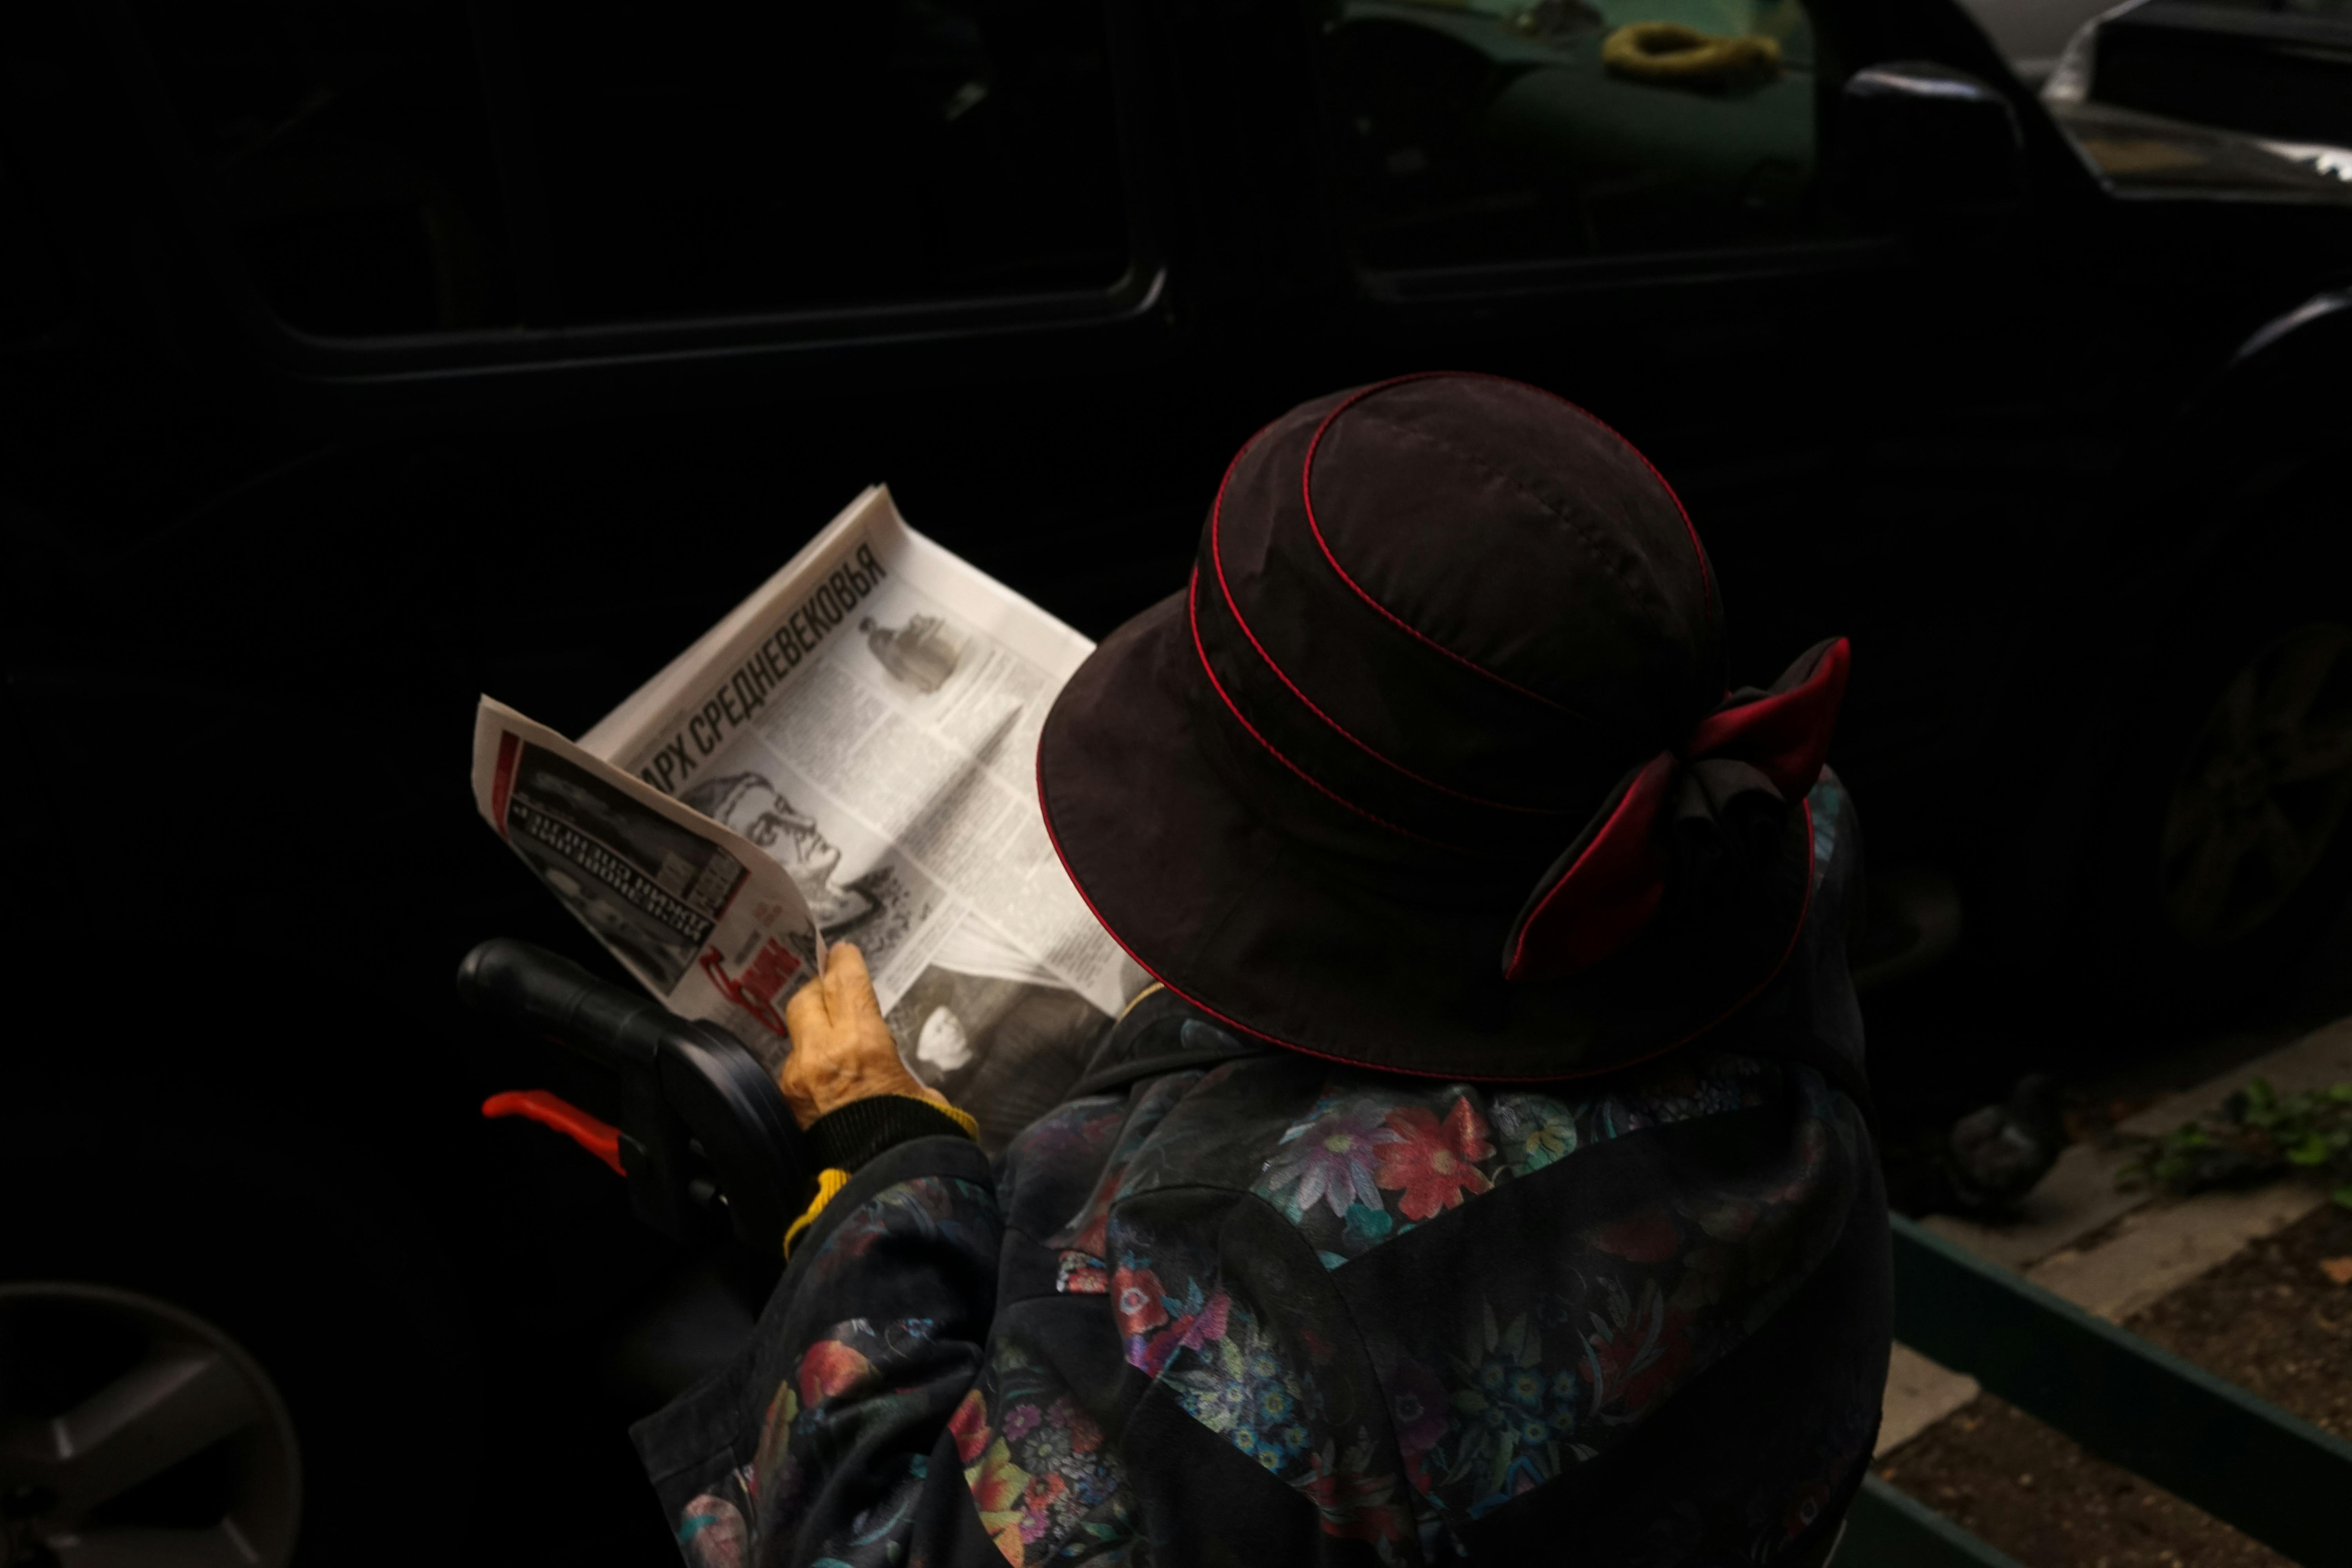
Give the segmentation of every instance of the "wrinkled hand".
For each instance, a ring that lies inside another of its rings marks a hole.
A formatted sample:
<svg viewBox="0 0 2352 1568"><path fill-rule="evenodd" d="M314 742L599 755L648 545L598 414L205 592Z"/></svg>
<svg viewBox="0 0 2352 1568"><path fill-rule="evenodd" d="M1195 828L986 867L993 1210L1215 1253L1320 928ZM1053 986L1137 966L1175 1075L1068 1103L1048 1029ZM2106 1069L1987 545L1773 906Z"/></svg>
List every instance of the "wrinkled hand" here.
<svg viewBox="0 0 2352 1568"><path fill-rule="evenodd" d="M804 1129L824 1114L856 1100L882 1095L908 1095L945 1108L945 1098L923 1086L905 1066L884 1018L862 953L854 944L840 942L829 946L822 975L801 988L787 1005L786 1023L793 1047L778 1072L777 1081L798 1123Z"/></svg>

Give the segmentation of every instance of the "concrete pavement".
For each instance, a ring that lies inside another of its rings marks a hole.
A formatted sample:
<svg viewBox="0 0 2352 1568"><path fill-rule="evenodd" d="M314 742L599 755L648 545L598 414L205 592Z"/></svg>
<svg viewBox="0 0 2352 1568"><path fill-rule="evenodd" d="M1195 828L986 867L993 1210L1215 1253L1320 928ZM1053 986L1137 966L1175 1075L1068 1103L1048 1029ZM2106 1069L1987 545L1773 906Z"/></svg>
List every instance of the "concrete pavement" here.
<svg viewBox="0 0 2352 1568"><path fill-rule="evenodd" d="M2119 1321L2233 1255L2244 1246L2298 1220L2328 1200L2318 1184L2285 1180L2252 1191L2215 1191L2178 1201L2149 1188L2118 1193L2115 1174L2130 1158L2125 1151L2078 1144L2071 1146L2023 1204L2017 1221L1999 1226L1939 1215L1924 1222L1929 1229L2099 1315ZM2183 1093L2172 1096L2118 1124L2126 1132L2155 1137L2218 1106L2253 1077L2264 1078L2282 1096L2352 1079L2352 1017L2346 1017ZM1977 1383L1898 1344L1890 1371L1876 1454L1883 1457L1975 1398Z"/></svg>

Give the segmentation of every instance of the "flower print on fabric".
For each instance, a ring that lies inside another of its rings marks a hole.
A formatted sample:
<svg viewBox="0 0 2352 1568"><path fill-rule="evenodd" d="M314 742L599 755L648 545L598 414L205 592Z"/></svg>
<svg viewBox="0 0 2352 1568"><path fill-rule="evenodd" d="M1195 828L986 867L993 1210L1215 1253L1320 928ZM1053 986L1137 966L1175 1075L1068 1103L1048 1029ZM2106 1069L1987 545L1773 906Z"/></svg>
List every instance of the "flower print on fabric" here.
<svg viewBox="0 0 2352 1568"><path fill-rule="evenodd" d="M1378 1451L1368 1426L1357 1423L1344 1444L1333 1433L1325 1396L1312 1370L1286 1357L1273 1331L1221 1289L1204 1294L1193 1280L1183 1298L1163 1297L1158 1306L1169 1318L1156 1336L1129 1339L1129 1362L1159 1376L1188 1415L1314 1503L1325 1533L1373 1543L1383 1561L1393 1561L1412 1525L1396 1475L1375 1468ZM1149 1270L1135 1269L1139 1290Z"/></svg>
<svg viewBox="0 0 2352 1568"><path fill-rule="evenodd" d="M1482 1306L1461 1350L1451 1357L1444 1436L1421 1448L1408 1470L1415 1485L1475 1518L1559 1474L1563 1464L1589 1457L1592 1449L1574 1440L1584 1390L1576 1372L1548 1352L1543 1331L1530 1314L1519 1314L1499 1328L1492 1306ZM1430 1370L1410 1363L1399 1369L1401 1381L1435 1382Z"/></svg>
<svg viewBox="0 0 2352 1568"><path fill-rule="evenodd" d="M1115 1295L1114 1310L1122 1330L1122 1338L1131 1341L1169 1321L1165 1293L1157 1274L1147 1267L1140 1267L1132 1258L1111 1277L1111 1294Z"/></svg>
<svg viewBox="0 0 2352 1568"><path fill-rule="evenodd" d="M808 1347L802 1359L795 1378L801 1405L813 1408L829 1399L860 1392L872 1378L873 1367L868 1358L851 1344L841 1339L822 1339ZM844 1326L845 1331L854 1333L864 1328L862 1321Z"/></svg>
<svg viewBox="0 0 2352 1568"><path fill-rule="evenodd" d="M1388 1117L1387 1125L1398 1134L1398 1142L1381 1149L1378 1185L1401 1193L1397 1212L1408 1221L1423 1221L1490 1189L1492 1183L1477 1165L1495 1152L1484 1122L1466 1094L1456 1099L1443 1123L1421 1106L1402 1107Z"/></svg>
<svg viewBox="0 0 2352 1568"><path fill-rule="evenodd" d="M1580 1139L1573 1113L1559 1100L1538 1094L1509 1092L1496 1096L1489 1108L1490 1121L1505 1168L1516 1175L1536 1172L1578 1150Z"/></svg>
<svg viewBox="0 0 2352 1568"><path fill-rule="evenodd" d="M1109 1286L1104 1261L1098 1255L1075 1250L1066 1250L1059 1256L1055 1288L1059 1293L1100 1295L1108 1293Z"/></svg>
<svg viewBox="0 0 2352 1568"><path fill-rule="evenodd" d="M1272 1337L1247 1310L1217 1293L1218 1310L1199 1320L1200 1330L1184 1348L1195 1352L1167 1371L1164 1379L1185 1411L1265 1469L1289 1479L1307 1459L1310 1425L1321 1426L1321 1404L1310 1373L1285 1365Z"/></svg>
<svg viewBox="0 0 2352 1568"><path fill-rule="evenodd" d="M1289 1483L1317 1507L1319 1526L1327 1535L1371 1543L1381 1562L1393 1564L1406 1560L1401 1546L1415 1528L1408 1505L1411 1493L1400 1498L1400 1479L1379 1465L1379 1451L1369 1429L1360 1426L1345 1447L1335 1451L1335 1443L1328 1438L1307 1457L1306 1468Z"/></svg>
<svg viewBox="0 0 2352 1568"><path fill-rule="evenodd" d="M1620 1422L1638 1419L1675 1384L1691 1352L1691 1339L1684 1314L1668 1304L1654 1280L1644 1280L1638 1298L1630 1294L1620 1279L1603 1278L1601 1308L1587 1313L1582 1327L1584 1359L1581 1370L1590 1386L1589 1401L1593 1410Z"/></svg>
<svg viewBox="0 0 2352 1568"><path fill-rule="evenodd" d="M1836 1509L1843 1472L1819 1441L1850 1404L1862 1455L1883 1387L1875 1304L1832 1289L1805 1306L1829 1321L1798 1327L1856 1365L1843 1382L1755 1356L1731 1370L1761 1392L1675 1424L1731 1451L1718 1411L1769 1449L1751 1476L1734 1465L1691 1479L1691 1511L1659 1527L1609 1510L1678 1491L1679 1482L1624 1486L1589 1468L1570 1488L1553 1484L1654 1426L1811 1278L1871 1178L1867 1137L1852 1106L1810 1069L1702 1049L1584 1083L1471 1085L1372 1073L1294 1055L1253 1056L1135 1085L1117 1131L1108 1107L1066 1121L1062 1152L990 1181L974 1157L940 1144L942 1176L840 1208L791 1260L785 1312L712 1401L658 1469L673 1527L701 1520L688 1567L833 1560L852 1568L903 1568L951 1531L1022 1568L1144 1558L1204 1508L1230 1540L1322 1537L1328 1553L1434 1563L1525 1509L1562 1541L1633 1542L1661 1563L1716 1554L1785 1561L1784 1542ZM1717 1131L1591 1157L1609 1140L1727 1111ZM1496 1198L1520 1180L1549 1185Z"/></svg>
<svg viewBox="0 0 2352 1568"><path fill-rule="evenodd" d="M1001 1240L1002 1226L992 1191L960 1178L924 1176L898 1183L866 1201L827 1232L809 1266L816 1279L830 1282L844 1274L887 1236L900 1235L928 1242L952 1241L961 1249L994 1254Z"/></svg>
<svg viewBox="0 0 2352 1568"><path fill-rule="evenodd" d="M1398 1482L1394 1475L1374 1472L1375 1450L1369 1434L1360 1434L1355 1442L1334 1461L1334 1446L1328 1441L1308 1457L1307 1473L1293 1484L1318 1508L1321 1527L1328 1535L1372 1542L1384 1563L1399 1561L1398 1545L1406 1536L1410 1521L1405 1506L1397 1499Z"/></svg>
<svg viewBox="0 0 2352 1568"><path fill-rule="evenodd" d="M1106 1238L1111 1207L1128 1179L1129 1163L1184 1093L1202 1075L1196 1071L1173 1075L1154 1083L1132 1110L1119 1117L1123 1128L1086 1201L1069 1222L1047 1239L1047 1245L1060 1249L1056 1276L1056 1291L1066 1294L1106 1294L1109 1289Z"/></svg>
<svg viewBox="0 0 2352 1568"><path fill-rule="evenodd" d="M1043 1406L1024 1404L1007 1407L1005 1435L1018 1463L1033 1476L1024 1498L1021 1532L1024 1543L1055 1549L1082 1533L1084 1526L1099 1511L1110 1517L1093 1520L1107 1529L1087 1533L1089 1545L1126 1535L1123 1500L1119 1498L1121 1476L1115 1455L1098 1425L1065 1393Z"/></svg>
<svg viewBox="0 0 2352 1568"><path fill-rule="evenodd" d="M1369 1429L1360 1426L1334 1462L1334 1445L1328 1440L1309 1459L1306 1473L1291 1484L1317 1506L1321 1531L1335 1537L1370 1542L1383 1563L1397 1564L1408 1560L1402 1547L1415 1527L1405 1499L1401 1499L1399 1478L1379 1466L1379 1453Z"/></svg>
<svg viewBox="0 0 2352 1568"><path fill-rule="evenodd" d="M1213 1255L1186 1258L1181 1249L1154 1257L1131 1249L1122 1253L1113 1298L1130 1364L1160 1382L1184 1412L1258 1467L1314 1502L1325 1532L1372 1543L1384 1561L1394 1561L1412 1527L1410 1491L1381 1457L1387 1450L1375 1438L1384 1415L1379 1384L1350 1373L1329 1325L1305 1310L1265 1317L1218 1284ZM1127 1239L1150 1245L1145 1232L1129 1231Z"/></svg>
<svg viewBox="0 0 2352 1568"><path fill-rule="evenodd" d="M1205 1294L1198 1279L1189 1280L1182 1294L1168 1293L1147 1260L1129 1253L1115 1278L1128 1282L1116 1294L1128 1363L1150 1376L1159 1376L1177 1352L1223 1338L1231 1302L1223 1290Z"/></svg>
<svg viewBox="0 0 2352 1568"><path fill-rule="evenodd" d="M675 1533L687 1561L696 1568L743 1568L749 1539L742 1513L733 1501L714 1493L705 1493L693 1498L683 1510Z"/></svg>
<svg viewBox="0 0 2352 1568"><path fill-rule="evenodd" d="M1444 1384L1429 1369L1407 1359L1383 1371L1381 1379L1391 1424L1408 1474L1417 1489L1426 1492L1433 1483L1426 1475L1426 1458L1448 1430L1449 1394Z"/></svg>
<svg viewBox="0 0 2352 1568"><path fill-rule="evenodd" d="M1336 1268L1511 1180L1531 1175L1591 1146L1647 1129L1761 1104L1780 1081L1778 1068L1749 1058L1720 1053L1660 1068L1619 1088L1576 1101L1518 1089L1488 1096L1475 1086L1453 1085L1415 1091L1384 1084L1323 1095L1309 1113L1285 1131L1250 1189L1297 1225L1327 1268Z"/></svg>
<svg viewBox="0 0 2352 1568"><path fill-rule="evenodd" d="M929 1470L929 1456L918 1453L902 1453L881 1460L871 1501L850 1516L845 1528L817 1544L814 1568L898 1568L905 1550L904 1538L920 1503Z"/></svg>
<svg viewBox="0 0 2352 1568"><path fill-rule="evenodd" d="M811 1456L845 1450L860 1429L889 1424L898 1412L892 1402L907 1396L887 1392L892 1385L904 1386L924 1377L939 1350L933 1319L907 1319L878 1321L856 1318L832 1326L803 1349L790 1375L781 1382L769 1398L753 1461L743 1473L743 1489L761 1524L793 1513L810 1469Z"/></svg>
<svg viewBox="0 0 2352 1568"><path fill-rule="evenodd" d="M1598 1096L1578 1110L1582 1142L1594 1142L1622 1137L1654 1127L1697 1120L1762 1104L1783 1080L1780 1068L1754 1058L1727 1052L1661 1066L1619 1089Z"/></svg>
<svg viewBox="0 0 2352 1568"><path fill-rule="evenodd" d="M1434 1540L1595 1456L1748 1335L1809 1276L1836 1239L1862 1156L1835 1130L1855 1113L1807 1070L1791 1074L1803 1112L1794 1119L1781 1161L1737 1185L1633 1208L1570 1237L1561 1256L1574 1262L1551 1276L1553 1289L1467 1303L1457 1339L1380 1348L1379 1372L1424 1536ZM1618 1132L1664 1100L1719 1103L1740 1075L1735 1069L1713 1082L1664 1078L1593 1108ZM1867 1412L1876 1395L1866 1391L1853 1403Z"/></svg>
<svg viewBox="0 0 2352 1568"><path fill-rule="evenodd" d="M1381 1208L1378 1174L1383 1147L1403 1142L1402 1135L1388 1124L1388 1108L1369 1095L1343 1101L1327 1100L1318 1104L1309 1119L1287 1130L1255 1190L1271 1198L1295 1221L1321 1203L1334 1216L1344 1218L1353 1205Z"/></svg>
<svg viewBox="0 0 2352 1568"><path fill-rule="evenodd" d="M1817 892L1828 874L1843 819L1848 810L1848 798L1841 779L1825 767L1805 801L1812 838L1812 885Z"/></svg>
<svg viewBox="0 0 2352 1568"><path fill-rule="evenodd" d="M1023 1163L1048 1166L1091 1165L1102 1158L1129 1117L1123 1096L1097 1095L1069 1102L1047 1113L1023 1131L1007 1154L1008 1166L1016 1158Z"/></svg>
<svg viewBox="0 0 2352 1568"><path fill-rule="evenodd" d="M1264 1158L1259 1147L1263 1130L1229 1116L1176 1115L1230 1094L1237 1077L1263 1078L1270 1069L1279 1077L1296 1069L1296 1064L1259 1058L1230 1060L1204 1069L1191 1069L1153 1080L1140 1094L1138 1115L1151 1117L1148 1136L1125 1136L1114 1156L1115 1185L1109 1200L1119 1203L1167 1185L1193 1184L1203 1171L1234 1158L1236 1139L1247 1149L1246 1162L1254 1165ZM1181 1037L1186 1048L1240 1049L1225 1032L1188 1022Z"/></svg>
<svg viewBox="0 0 2352 1568"><path fill-rule="evenodd" d="M1500 1172L1476 1091L1456 1086L1419 1092L1383 1085L1346 1094L1326 1094L1307 1116L1286 1131L1250 1189L1300 1227L1328 1269L1335 1268L1487 1190Z"/></svg>
<svg viewBox="0 0 2352 1568"><path fill-rule="evenodd" d="M762 1418L759 1441L744 1489L755 1507L762 1497L788 1510L797 1498L804 1477L791 1446L802 1408L795 1377L787 1377L777 1384Z"/></svg>
<svg viewBox="0 0 2352 1568"><path fill-rule="evenodd" d="M987 1403L979 1387L969 1392L951 1417L949 1426L982 1529L1008 1563L1021 1568L1026 1555L1021 1531L1024 1517L1022 1502L1034 1478L1013 1461L1006 1441L989 1427Z"/></svg>
<svg viewBox="0 0 2352 1568"><path fill-rule="evenodd" d="M1048 1367L1010 1340L998 1342L992 1355L984 1387L992 1389L999 1417L995 1433L983 1442L991 1394L975 1388L951 1423L983 1526L1012 1563L1075 1561L1112 1552L1132 1541L1117 1447Z"/></svg>

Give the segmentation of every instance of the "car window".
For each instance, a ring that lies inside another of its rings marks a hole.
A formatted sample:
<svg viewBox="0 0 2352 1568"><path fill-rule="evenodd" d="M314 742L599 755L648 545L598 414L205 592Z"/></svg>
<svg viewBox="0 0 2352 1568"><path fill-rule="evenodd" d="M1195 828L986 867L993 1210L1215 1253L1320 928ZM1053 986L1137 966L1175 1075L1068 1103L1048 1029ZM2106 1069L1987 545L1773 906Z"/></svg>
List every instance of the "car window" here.
<svg viewBox="0 0 2352 1568"><path fill-rule="evenodd" d="M1325 0L1318 49L1327 142L1337 173L1339 218L1361 266L1391 268L1549 259L1763 243L1803 235L1811 224L1818 163L1814 25L1803 0Z"/></svg>
<svg viewBox="0 0 2352 1568"><path fill-rule="evenodd" d="M863 0L845 5L780 5L735 0L386 0L364 5L309 5L273 0L146 0L143 32L208 192L265 300L290 325L324 335L365 335L744 315L1102 288L1126 270L1127 241L1100 0Z"/></svg>

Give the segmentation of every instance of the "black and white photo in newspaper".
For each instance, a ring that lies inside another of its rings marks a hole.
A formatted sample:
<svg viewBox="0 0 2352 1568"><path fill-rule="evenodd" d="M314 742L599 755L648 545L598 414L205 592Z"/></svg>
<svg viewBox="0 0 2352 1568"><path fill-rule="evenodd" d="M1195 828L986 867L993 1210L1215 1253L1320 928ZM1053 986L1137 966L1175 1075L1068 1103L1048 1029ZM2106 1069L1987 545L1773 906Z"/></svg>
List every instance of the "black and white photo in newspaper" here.
<svg viewBox="0 0 2352 1568"><path fill-rule="evenodd" d="M583 739L582 746L754 843L791 874L828 940L854 940L866 954L882 1005L911 1068L981 1120L983 1142L993 1145L1060 1098L1105 1024L1146 980L1088 911L1054 852L1034 790L1037 731L1060 685L1093 648L1090 641L905 526L883 488L871 488L721 623Z"/></svg>
<svg viewBox="0 0 2352 1568"><path fill-rule="evenodd" d="M473 779L478 810L515 853L635 978L675 1013L723 1026L773 1071L790 1047L782 1016L790 995L821 967L823 937L792 877L751 844L487 696L478 707Z"/></svg>

